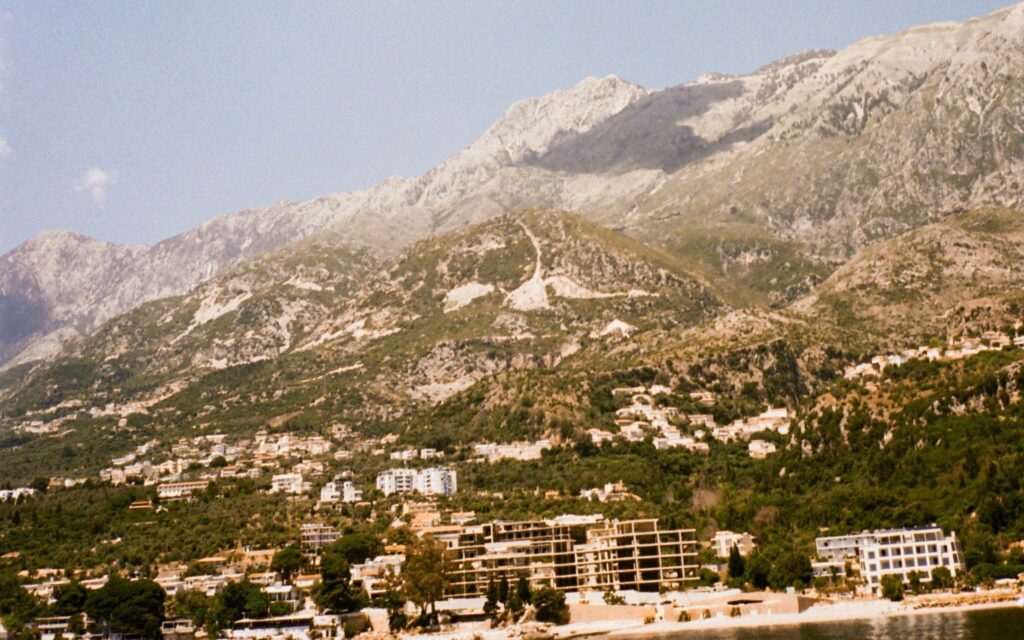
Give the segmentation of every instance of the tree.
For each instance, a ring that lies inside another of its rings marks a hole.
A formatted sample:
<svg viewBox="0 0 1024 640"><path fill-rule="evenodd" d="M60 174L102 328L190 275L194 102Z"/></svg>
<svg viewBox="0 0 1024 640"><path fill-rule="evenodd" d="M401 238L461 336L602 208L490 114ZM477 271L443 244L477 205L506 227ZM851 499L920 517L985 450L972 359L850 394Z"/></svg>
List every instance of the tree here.
<svg viewBox="0 0 1024 640"><path fill-rule="evenodd" d="M408 597L420 610L422 616L426 617L428 606L430 609L430 621L436 620L436 601L443 598L445 589L450 579L450 562L445 545L428 536L416 541L408 552L403 571L405 590Z"/></svg>
<svg viewBox="0 0 1024 640"><path fill-rule="evenodd" d="M164 618L164 603L166 594L160 586L149 580L129 581L114 575L102 588L90 592L85 602L85 611L105 633L111 632L148 639L161 638L160 628Z"/></svg>
<svg viewBox="0 0 1024 640"><path fill-rule="evenodd" d="M402 589L401 580L392 567L388 567L383 581L385 590L384 594L380 598L379 604L388 612L389 628L393 634L405 629L408 621L404 611L406 599Z"/></svg>
<svg viewBox="0 0 1024 640"><path fill-rule="evenodd" d="M923 586L919 572L913 570L908 577L908 587L912 594L920 594L923 590Z"/></svg>
<svg viewBox="0 0 1024 640"><path fill-rule="evenodd" d="M336 613L344 613L356 611L366 605L367 597L364 591L355 589L351 583L351 576L349 563L342 552L332 546L325 551L321 559L321 582L313 594L314 600L320 607L329 609Z"/></svg>
<svg viewBox="0 0 1024 640"><path fill-rule="evenodd" d="M12 638L23 629L23 624L39 615L40 603L23 588L13 570L0 569L0 618L6 621Z"/></svg>
<svg viewBox="0 0 1024 640"><path fill-rule="evenodd" d="M751 556L746 563L745 574L746 581L756 588L762 590L767 588L772 567L770 560L761 552L755 551Z"/></svg>
<svg viewBox="0 0 1024 640"><path fill-rule="evenodd" d="M791 586L801 588L811 583L813 572L809 558L803 554L793 551L784 554L775 562L769 575L769 582L773 588L780 589Z"/></svg>
<svg viewBox="0 0 1024 640"><path fill-rule="evenodd" d="M933 569L931 573L931 585L933 589L951 589L954 583L952 575L949 568L940 566Z"/></svg>
<svg viewBox="0 0 1024 640"><path fill-rule="evenodd" d="M881 578L882 594L883 597L892 601L899 601L903 599L903 584L901 579L895 575L886 575Z"/></svg>
<svg viewBox="0 0 1024 640"><path fill-rule="evenodd" d="M556 624L565 624L569 622L569 610L565 600L565 594L559 590L549 586L544 586L532 594L532 603L536 610L536 617L538 621L549 622Z"/></svg>
<svg viewBox="0 0 1024 640"><path fill-rule="evenodd" d="M219 629L213 615L214 599L199 591L191 589L177 591L172 602L172 611L174 616L191 620L198 627L205 627L209 636L215 638L219 636Z"/></svg>
<svg viewBox="0 0 1024 640"><path fill-rule="evenodd" d="M270 567L272 571L279 572L285 581L289 581L293 575L301 570L305 563L304 558L300 550L296 544L290 544L280 550L275 554Z"/></svg>
<svg viewBox="0 0 1024 640"><path fill-rule="evenodd" d="M532 600L532 595L530 586L528 580L522 576L518 580L516 590L516 594L521 603L530 603Z"/></svg>
<svg viewBox="0 0 1024 640"><path fill-rule="evenodd" d="M733 545L730 551L728 562L728 576L731 578L743 578L745 574L745 562L736 545Z"/></svg>
<svg viewBox="0 0 1024 640"><path fill-rule="evenodd" d="M214 604L213 613L217 627L221 629L227 628L242 618L262 618L268 615L270 607L269 596L262 590L260 586L246 579L239 582L231 582L226 585L216 599Z"/></svg>
<svg viewBox="0 0 1024 640"><path fill-rule="evenodd" d="M57 615L64 616L73 616L84 611L85 603L89 592L77 581L75 580L66 585L63 585L54 590L53 596L55 600L54 610Z"/></svg>
<svg viewBox="0 0 1024 640"><path fill-rule="evenodd" d="M365 532L357 532L355 533L348 533L344 535L328 547L343 557L349 565L364 563L369 558L379 555L383 550L383 544L375 535Z"/></svg>
<svg viewBox="0 0 1024 640"><path fill-rule="evenodd" d="M498 589L491 576L488 583L483 611L492 621L497 619L498 603Z"/></svg>
<svg viewBox="0 0 1024 640"><path fill-rule="evenodd" d="M497 600L501 603L505 603L508 601L510 590L509 582L506 576L503 576L499 582L497 592Z"/></svg>

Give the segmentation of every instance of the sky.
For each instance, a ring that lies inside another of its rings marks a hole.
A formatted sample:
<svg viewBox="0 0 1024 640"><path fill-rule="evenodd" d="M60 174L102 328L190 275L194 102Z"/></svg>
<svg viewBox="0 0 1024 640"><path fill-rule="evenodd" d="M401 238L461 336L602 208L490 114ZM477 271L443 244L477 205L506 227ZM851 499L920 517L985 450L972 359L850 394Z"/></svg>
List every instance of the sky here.
<svg viewBox="0 0 1024 640"><path fill-rule="evenodd" d="M417 176L465 147L517 100L570 87L585 77L613 74L654 89L692 81L704 72L742 73L789 54L813 48L840 48L865 37L893 32L922 23L981 16L1007 3L984 0L681 0L673 2L581 1L370 2L238 1L200 2L0 0L0 253L46 229L66 229L117 243L155 243L221 213L369 187L390 175Z"/></svg>

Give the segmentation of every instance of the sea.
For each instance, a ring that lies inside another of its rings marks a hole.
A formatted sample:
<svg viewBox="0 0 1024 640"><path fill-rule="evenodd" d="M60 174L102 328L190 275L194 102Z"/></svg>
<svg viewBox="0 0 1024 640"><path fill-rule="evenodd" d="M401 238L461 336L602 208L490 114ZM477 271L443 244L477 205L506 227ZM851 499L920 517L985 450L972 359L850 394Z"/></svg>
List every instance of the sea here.
<svg viewBox="0 0 1024 640"><path fill-rule="evenodd" d="M836 622L808 623L788 626L687 631L666 636L680 640L1024 640L1024 607L1005 608L952 612L932 612L916 615L907 615Z"/></svg>

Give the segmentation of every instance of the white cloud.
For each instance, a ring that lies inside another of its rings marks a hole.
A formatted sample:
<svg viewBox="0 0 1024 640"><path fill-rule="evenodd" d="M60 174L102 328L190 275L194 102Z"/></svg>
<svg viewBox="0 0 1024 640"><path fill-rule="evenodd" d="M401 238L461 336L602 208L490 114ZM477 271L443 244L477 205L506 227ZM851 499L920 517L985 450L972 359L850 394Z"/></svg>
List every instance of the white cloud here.
<svg viewBox="0 0 1024 640"><path fill-rule="evenodd" d="M75 182L73 186L74 192L87 194L96 204L104 204L109 187L116 182L117 176L115 171L94 167L85 171Z"/></svg>
<svg viewBox="0 0 1024 640"><path fill-rule="evenodd" d="M0 160L10 157L13 151L9 143L6 138L0 135Z"/></svg>

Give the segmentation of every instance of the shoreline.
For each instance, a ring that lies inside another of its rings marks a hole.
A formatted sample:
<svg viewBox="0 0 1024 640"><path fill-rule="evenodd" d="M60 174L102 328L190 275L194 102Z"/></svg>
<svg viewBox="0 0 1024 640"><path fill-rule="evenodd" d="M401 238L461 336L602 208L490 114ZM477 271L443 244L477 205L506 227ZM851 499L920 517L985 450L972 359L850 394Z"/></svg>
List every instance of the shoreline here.
<svg viewBox="0 0 1024 640"><path fill-rule="evenodd" d="M1013 599L1003 601L972 604L953 604L946 606L918 607L884 601L868 601L814 605L802 613L786 614L751 615L735 617L721 617L685 622L661 621L648 624L639 623L628 628L621 627L591 634L597 636L621 638L633 637L642 638L681 633L690 630L698 631L707 630L793 626L805 624L831 623L896 617L956 613L994 609L1013 608L1024 610L1023 606ZM586 637L582 634L563 636L556 631L555 637L561 640L570 637Z"/></svg>
<svg viewBox="0 0 1024 640"><path fill-rule="evenodd" d="M534 628L535 623L495 629L454 630L428 634L401 634L402 640L506 640L513 638L544 640L575 640L589 638L644 639L695 631L789 627L807 624L825 624L889 618L948 614L997 609L1018 609L1024 612L1019 593L1015 597L993 602L966 603L937 606L917 606L919 602L892 602L885 600L857 600L816 604L800 613L752 614L734 617L718 616L711 618L686 622L664 620L648 623L636 619L581 622L544 628Z"/></svg>

